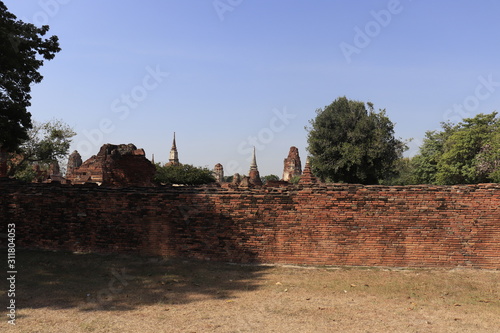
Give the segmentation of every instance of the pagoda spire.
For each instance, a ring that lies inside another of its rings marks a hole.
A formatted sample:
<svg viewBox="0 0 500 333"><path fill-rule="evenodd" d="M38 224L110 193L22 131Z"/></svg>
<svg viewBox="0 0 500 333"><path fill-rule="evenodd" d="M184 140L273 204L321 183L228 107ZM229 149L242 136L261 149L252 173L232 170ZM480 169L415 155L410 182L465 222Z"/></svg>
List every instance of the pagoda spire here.
<svg viewBox="0 0 500 333"><path fill-rule="evenodd" d="M172 147L170 151L169 160L168 165L179 165L178 153L176 145L175 131L174 133Z"/></svg>
<svg viewBox="0 0 500 333"><path fill-rule="evenodd" d="M175 133L174 131L173 142L171 150L173 150L177 151L176 142Z"/></svg>
<svg viewBox="0 0 500 333"><path fill-rule="evenodd" d="M253 152L252 159L249 172L249 183L253 185L261 186L262 184L256 161L255 146L254 147Z"/></svg>
<svg viewBox="0 0 500 333"><path fill-rule="evenodd" d="M306 160L305 168L304 169L302 173L302 175L299 181L299 184L305 184L309 185L314 184L318 182L317 178L314 175L311 170L311 166L310 157L308 156Z"/></svg>
<svg viewBox="0 0 500 333"><path fill-rule="evenodd" d="M255 146L253 147L253 151L252 160L250 166L250 171L254 170L258 170L257 164L256 161L256 157Z"/></svg>

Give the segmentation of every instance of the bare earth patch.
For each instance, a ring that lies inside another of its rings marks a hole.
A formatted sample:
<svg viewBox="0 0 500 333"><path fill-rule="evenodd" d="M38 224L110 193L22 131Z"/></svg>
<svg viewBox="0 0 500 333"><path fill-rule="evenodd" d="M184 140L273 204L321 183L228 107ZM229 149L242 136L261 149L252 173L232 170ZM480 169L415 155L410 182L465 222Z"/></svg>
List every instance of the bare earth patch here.
<svg viewBox="0 0 500 333"><path fill-rule="evenodd" d="M500 332L500 271L461 269L446 270L268 266L248 266L198 261L130 256L59 253L38 251L20 251L17 256L18 275L16 298L18 309L15 328L7 323L5 309L0 328L0 332L156 332L409 332ZM1 292L1 304L7 305L7 295L4 287Z"/></svg>

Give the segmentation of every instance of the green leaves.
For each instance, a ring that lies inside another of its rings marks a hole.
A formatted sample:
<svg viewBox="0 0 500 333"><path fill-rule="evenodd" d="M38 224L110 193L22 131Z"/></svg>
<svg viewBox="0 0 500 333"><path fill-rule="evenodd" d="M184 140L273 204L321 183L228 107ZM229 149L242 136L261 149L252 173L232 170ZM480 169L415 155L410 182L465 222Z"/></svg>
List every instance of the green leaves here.
<svg viewBox="0 0 500 333"><path fill-rule="evenodd" d="M157 162L156 169L155 181L159 183L168 184L198 185L212 183L216 181L212 173L209 169L205 168L196 167L192 165L187 164L173 165L168 165L162 166Z"/></svg>
<svg viewBox="0 0 500 333"><path fill-rule="evenodd" d="M271 174L269 175L268 175L261 177L261 180L263 184L267 184L269 180L270 181L279 181L280 179L280 177L276 175L272 174Z"/></svg>
<svg viewBox="0 0 500 333"><path fill-rule="evenodd" d="M15 151L23 141L28 139L28 130L32 127L31 116L27 109L31 104L31 84L41 82L43 76L38 72L45 60L51 60L60 50L57 35L46 39L42 38L49 30L48 25L38 28L32 24L19 21L12 13L8 12L7 8L0 0L0 148L9 151Z"/></svg>
<svg viewBox="0 0 500 333"><path fill-rule="evenodd" d="M371 184L377 184L383 179L396 172L395 163L401 156L406 147L403 142L394 138L394 126L383 110L378 113L373 110L373 104L368 103L368 111L363 102L349 100L345 97L341 97L325 108L317 110L317 117L310 121L311 126L308 130L308 150L311 155L311 163L315 174L324 180L335 182L341 182Z"/></svg>
<svg viewBox="0 0 500 333"><path fill-rule="evenodd" d="M49 165L67 156L70 146L72 137L76 135L72 128L63 122L55 119L45 123L39 123L35 122L33 126L28 132L28 138L18 149L19 155L11 154L9 175L26 180L28 180L30 172L25 171L31 168L35 163L48 170Z"/></svg>
<svg viewBox="0 0 500 333"><path fill-rule="evenodd" d="M458 124L453 126L448 123L442 124L444 130L440 132L427 132L426 137L418 155L413 160L414 170L417 182L446 185L457 184L469 184L485 182L498 182L500 173L500 120L496 118L497 112L489 114L479 114L473 118L467 118Z"/></svg>

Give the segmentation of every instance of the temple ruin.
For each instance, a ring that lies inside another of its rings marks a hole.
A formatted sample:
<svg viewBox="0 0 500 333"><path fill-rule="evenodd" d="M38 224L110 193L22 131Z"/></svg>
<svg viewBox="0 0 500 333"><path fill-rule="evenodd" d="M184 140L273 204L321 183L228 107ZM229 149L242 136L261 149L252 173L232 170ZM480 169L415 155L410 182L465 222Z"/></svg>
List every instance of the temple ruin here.
<svg viewBox="0 0 500 333"><path fill-rule="evenodd" d="M213 174L217 182L220 183L224 182L224 172L222 164L219 163L215 165L213 172Z"/></svg>
<svg viewBox="0 0 500 333"><path fill-rule="evenodd" d="M152 155L153 162L148 160L143 149L138 149L134 144L122 144L118 145L104 144L98 153L83 162L79 153L75 150L68 158L66 177L60 176L58 172L50 172L59 176L54 176L54 180L76 184L95 183L99 185L114 186L155 186L153 180L156 170L154 163L154 155ZM256 152L254 146L248 176L235 174L229 183L225 183L224 176L224 169L222 163L217 163L212 171L217 183L225 187L256 187L263 185L257 165ZM279 181L272 181L267 185L272 187L286 186L293 177L302 175L300 155L297 147L292 146L284 162L283 179ZM169 159L165 166L180 165L176 141L176 137L174 133ZM311 183L317 182L316 178L312 175L309 164L306 164L302 182Z"/></svg>
<svg viewBox="0 0 500 333"><path fill-rule="evenodd" d="M98 154L91 157L82 164L80 155L77 151L73 152L70 156L68 164L66 179L73 184L77 184L94 183L111 186L153 186L153 178L156 170L153 164L145 157L145 153L143 149L138 149L134 144L122 144L118 145L108 144L104 144L101 148Z"/></svg>
<svg viewBox="0 0 500 333"><path fill-rule="evenodd" d="M306 160L306 165L305 165L303 173L300 179L299 184L313 184L318 183L318 181L316 177L314 175L311 170L310 164L310 160L308 157Z"/></svg>
<svg viewBox="0 0 500 333"><path fill-rule="evenodd" d="M293 145L290 149L288 156L284 160L284 166L282 180L286 181L290 181L293 177L298 176L302 174L301 160L300 160L298 148Z"/></svg>
<svg viewBox="0 0 500 333"><path fill-rule="evenodd" d="M249 175L249 181L248 179L249 184L256 186L260 186L262 185L262 181L259 173L256 160L255 148L255 146L253 150L252 161L250 166Z"/></svg>
<svg viewBox="0 0 500 333"><path fill-rule="evenodd" d="M180 165L176 143L175 135L175 131L174 134L172 146L170 151L169 160L169 162L165 164L167 165Z"/></svg>

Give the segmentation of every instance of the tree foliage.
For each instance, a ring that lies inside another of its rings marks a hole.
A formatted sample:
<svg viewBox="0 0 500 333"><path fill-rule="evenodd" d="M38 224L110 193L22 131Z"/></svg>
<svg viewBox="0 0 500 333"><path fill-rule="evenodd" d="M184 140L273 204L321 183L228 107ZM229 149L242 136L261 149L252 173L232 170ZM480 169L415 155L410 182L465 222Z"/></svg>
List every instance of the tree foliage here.
<svg viewBox="0 0 500 333"><path fill-rule="evenodd" d="M391 186L396 185L405 185L416 184L418 183L415 176L415 172L414 168L413 159L408 157L404 157L397 160L395 164L396 171L392 177L388 177L382 180L381 183L383 185L387 185Z"/></svg>
<svg viewBox="0 0 500 333"><path fill-rule="evenodd" d="M263 184L267 184L268 181L279 181L280 179L280 177L276 175L272 174L264 176L263 177L262 175L261 180Z"/></svg>
<svg viewBox="0 0 500 333"><path fill-rule="evenodd" d="M9 12L4 3L0 0L0 149L9 152L14 151L21 145L23 141L28 139L28 130L32 127L31 116L27 109L31 104L31 84L42 82L43 76L38 72L45 60L51 60L60 49L57 36L52 36L48 38L43 38L49 30L48 26L37 27L32 24L17 20L16 16Z"/></svg>
<svg viewBox="0 0 500 333"><path fill-rule="evenodd" d="M296 175L294 176L289 179L289 183L293 184L297 184L299 183L302 176L300 175Z"/></svg>
<svg viewBox="0 0 500 333"><path fill-rule="evenodd" d="M500 119L496 118L497 112L489 114L479 114L473 118L467 118L455 125L447 123L442 124L443 131L427 132L422 146L418 155L413 158L415 177L419 183L442 184L469 184L485 182L500 182Z"/></svg>
<svg viewBox="0 0 500 333"><path fill-rule="evenodd" d="M160 163L156 163L156 167L155 182L163 184L172 184L195 185L209 184L210 183L216 182L215 178L213 175L212 171L207 168L196 167L192 165L187 164L173 165L166 165L162 167Z"/></svg>
<svg viewBox="0 0 500 333"><path fill-rule="evenodd" d="M436 177L438 169L438 165L444 150L445 143L453 131L453 125L449 123L442 123L443 131L427 131L422 146L421 146L418 154L412 158L412 162L414 178L416 183L425 184L436 184Z"/></svg>
<svg viewBox="0 0 500 333"><path fill-rule="evenodd" d="M59 120L53 120L43 123L34 122L33 127L28 132L28 139L22 143L18 150L18 153L11 153L9 156L9 175L26 180L30 180L29 177L33 174L31 171L34 164L38 165L43 169L48 169L49 165L62 159L67 157L71 143L71 139L76 133L66 124Z"/></svg>
<svg viewBox="0 0 500 333"><path fill-rule="evenodd" d="M396 163L406 148L405 144L394 137L394 125L386 115L385 110L374 111L373 104L367 102L368 110L363 102L349 100L345 97L340 97L324 108L316 111L316 118L311 120L308 136L308 149L313 172L323 180L338 182L370 184L376 184L385 178L393 176L397 172Z"/></svg>
<svg viewBox="0 0 500 333"><path fill-rule="evenodd" d="M498 132L492 134L492 137L488 141L481 149L476 156L476 166L478 174L482 177L486 176L486 180L491 182L500 183L500 131L496 131Z"/></svg>

